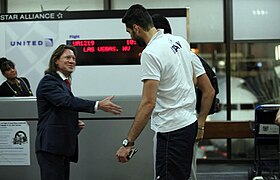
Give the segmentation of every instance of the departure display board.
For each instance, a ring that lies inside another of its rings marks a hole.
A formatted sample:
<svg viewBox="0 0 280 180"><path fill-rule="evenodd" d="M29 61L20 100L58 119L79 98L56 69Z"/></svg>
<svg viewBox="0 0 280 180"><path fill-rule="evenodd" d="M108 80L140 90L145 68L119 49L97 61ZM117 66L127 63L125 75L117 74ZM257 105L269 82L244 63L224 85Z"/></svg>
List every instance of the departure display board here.
<svg viewBox="0 0 280 180"><path fill-rule="evenodd" d="M140 64L140 56L143 49L137 45L135 40L129 39L113 39L103 40L99 39L95 40L91 39L85 40L68 40L65 42L69 45L75 46L78 52L77 57L77 65L83 66L92 65L135 65Z"/></svg>

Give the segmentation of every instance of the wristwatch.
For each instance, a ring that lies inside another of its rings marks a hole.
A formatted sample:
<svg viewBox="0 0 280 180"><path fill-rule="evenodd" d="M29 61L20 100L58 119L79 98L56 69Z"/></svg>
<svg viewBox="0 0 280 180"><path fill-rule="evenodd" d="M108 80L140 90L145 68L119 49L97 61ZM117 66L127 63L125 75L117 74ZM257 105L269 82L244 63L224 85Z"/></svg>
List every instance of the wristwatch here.
<svg viewBox="0 0 280 180"><path fill-rule="evenodd" d="M130 142L127 138L125 138L122 143L123 146L125 147L129 146L133 146L134 144L134 142Z"/></svg>

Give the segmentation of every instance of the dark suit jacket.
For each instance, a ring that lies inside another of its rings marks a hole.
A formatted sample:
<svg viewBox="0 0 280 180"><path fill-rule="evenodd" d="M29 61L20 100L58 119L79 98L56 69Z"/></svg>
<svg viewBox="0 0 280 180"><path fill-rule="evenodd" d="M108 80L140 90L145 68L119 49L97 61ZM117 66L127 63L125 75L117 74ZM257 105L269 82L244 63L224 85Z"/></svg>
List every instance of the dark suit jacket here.
<svg viewBox="0 0 280 180"><path fill-rule="evenodd" d="M37 99L38 118L37 133L35 148L36 152L42 151L49 152L54 154L63 155L70 157L72 161L77 162L78 158L78 112L87 112L94 113L95 101L84 100L80 98L74 96L67 86L66 84L58 74L54 73L55 74L48 74L43 77L39 83L36 93Z"/></svg>

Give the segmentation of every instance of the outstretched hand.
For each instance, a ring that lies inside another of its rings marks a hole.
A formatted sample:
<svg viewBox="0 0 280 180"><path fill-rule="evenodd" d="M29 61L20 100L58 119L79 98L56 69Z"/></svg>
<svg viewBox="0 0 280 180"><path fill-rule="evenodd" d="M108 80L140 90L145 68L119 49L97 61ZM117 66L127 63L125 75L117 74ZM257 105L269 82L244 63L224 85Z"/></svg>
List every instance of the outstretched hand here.
<svg viewBox="0 0 280 180"><path fill-rule="evenodd" d="M114 97L115 96L110 96L108 97L107 97L101 101L99 101L98 108L99 109L103 111L112 113L113 114L117 114L115 115L121 114L122 110L123 111L121 107L122 106L119 106L113 103L112 100Z"/></svg>

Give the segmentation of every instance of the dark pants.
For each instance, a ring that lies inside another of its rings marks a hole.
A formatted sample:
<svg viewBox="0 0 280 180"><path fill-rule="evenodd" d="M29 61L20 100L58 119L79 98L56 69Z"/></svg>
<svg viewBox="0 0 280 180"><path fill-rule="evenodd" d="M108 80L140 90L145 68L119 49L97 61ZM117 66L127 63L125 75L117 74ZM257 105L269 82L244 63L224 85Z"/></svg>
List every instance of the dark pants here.
<svg viewBox="0 0 280 180"><path fill-rule="evenodd" d="M187 180L190 176L191 167L193 152L193 148L197 132L197 121L190 125L180 129L171 132L163 133L157 133L156 138L157 143L156 150L156 180Z"/></svg>
<svg viewBox="0 0 280 180"><path fill-rule="evenodd" d="M70 161L69 157L54 154L46 152L41 151L36 153L37 157L37 160L40 167L41 176L41 180L69 180L70 166Z"/></svg>

